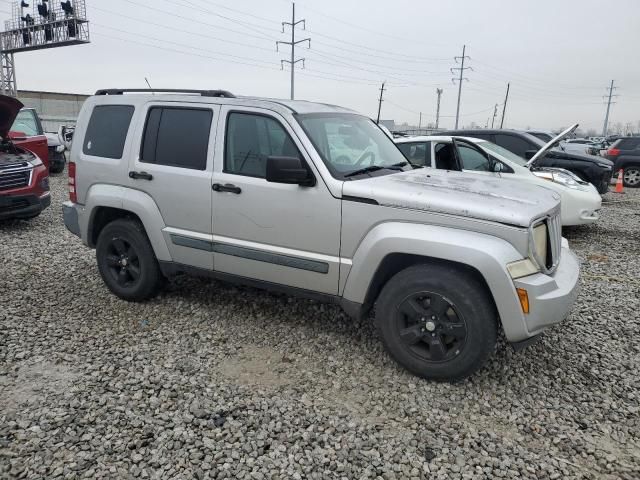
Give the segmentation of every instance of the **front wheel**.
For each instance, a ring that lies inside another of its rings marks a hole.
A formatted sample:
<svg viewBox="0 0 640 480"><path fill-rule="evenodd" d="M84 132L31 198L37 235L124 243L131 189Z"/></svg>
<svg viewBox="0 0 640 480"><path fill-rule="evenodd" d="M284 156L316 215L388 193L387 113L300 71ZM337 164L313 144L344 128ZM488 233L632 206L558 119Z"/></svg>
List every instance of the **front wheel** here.
<svg viewBox="0 0 640 480"><path fill-rule="evenodd" d="M130 301L141 301L150 298L156 294L161 284L162 277L156 257L142 225L137 221L130 219L118 219L105 226L99 235L96 248L97 263L101 275L108 288L120 298Z"/></svg>
<svg viewBox="0 0 640 480"><path fill-rule="evenodd" d="M490 293L475 277L460 269L444 266L416 265L399 272L384 287L376 304L376 322L384 344L390 355L402 366L416 375L430 379L456 381L470 376L484 364L495 349L497 338L497 313Z"/></svg>
<svg viewBox="0 0 640 480"><path fill-rule="evenodd" d="M624 168L623 173L623 183L625 187L636 188L640 187L640 166L629 166Z"/></svg>

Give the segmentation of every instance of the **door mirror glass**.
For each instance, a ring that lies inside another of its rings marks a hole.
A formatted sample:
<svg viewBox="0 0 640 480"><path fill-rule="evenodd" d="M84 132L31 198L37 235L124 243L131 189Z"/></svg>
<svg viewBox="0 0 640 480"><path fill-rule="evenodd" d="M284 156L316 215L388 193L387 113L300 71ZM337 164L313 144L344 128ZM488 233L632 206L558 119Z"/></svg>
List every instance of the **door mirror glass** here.
<svg viewBox="0 0 640 480"><path fill-rule="evenodd" d="M495 161L493 165L493 171L499 173L504 171L505 170L503 162Z"/></svg>
<svg viewBox="0 0 640 480"><path fill-rule="evenodd" d="M536 150L528 150L526 151L525 152L525 158L528 160L532 158L537 152Z"/></svg>
<svg viewBox="0 0 640 480"><path fill-rule="evenodd" d="M296 184L303 186L311 186L315 185L315 179L307 167L299 157L268 156L266 166L266 180L273 183Z"/></svg>

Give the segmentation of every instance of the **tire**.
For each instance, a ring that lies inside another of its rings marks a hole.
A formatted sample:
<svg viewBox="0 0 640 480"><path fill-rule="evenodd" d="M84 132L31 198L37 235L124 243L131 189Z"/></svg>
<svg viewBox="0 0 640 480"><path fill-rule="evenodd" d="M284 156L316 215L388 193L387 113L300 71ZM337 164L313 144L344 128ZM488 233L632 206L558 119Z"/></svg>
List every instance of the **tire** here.
<svg viewBox="0 0 640 480"><path fill-rule="evenodd" d="M161 285L162 275L152 247L140 222L130 219L118 219L106 225L99 235L96 248L96 255L98 267L103 280L111 292L123 299L129 301L141 301L146 300L156 295Z"/></svg>
<svg viewBox="0 0 640 480"><path fill-rule="evenodd" d="M623 186L631 188L640 188L640 166L634 165L630 165L632 166L625 167L623 171Z"/></svg>
<svg viewBox="0 0 640 480"><path fill-rule="evenodd" d="M466 378L482 367L496 348L497 336L497 312L490 293L482 283L463 270L448 266L415 265L400 272L390 279L383 288L376 303L376 323L385 347L393 359L414 374L427 379L455 381Z"/></svg>

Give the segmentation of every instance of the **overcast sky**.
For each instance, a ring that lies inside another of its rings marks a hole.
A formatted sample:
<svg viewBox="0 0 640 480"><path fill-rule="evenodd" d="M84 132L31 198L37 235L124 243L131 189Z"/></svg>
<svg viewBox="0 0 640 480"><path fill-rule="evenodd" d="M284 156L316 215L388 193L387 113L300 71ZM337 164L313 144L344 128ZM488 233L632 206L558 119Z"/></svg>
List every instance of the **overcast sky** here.
<svg viewBox="0 0 640 480"><path fill-rule="evenodd" d="M602 129L605 110L603 98L610 80L615 79L619 96L611 114L611 124L632 122L637 131L640 119L640 61L638 56L640 7L639 0L451 0L447 1L299 0L296 4L297 18L306 18L306 32L299 27L296 38L311 37L311 50L299 44L295 56L306 58L305 69L296 70L296 98L345 105L375 118L380 82L387 81L381 118L416 124L422 111L424 125L435 120L436 88L442 88L441 125L453 128L457 94L449 68L457 66L453 57L460 54L465 43L469 57L462 94L461 121L465 126L473 122L484 127L496 103L503 104L507 81L512 83L504 126L516 128L557 128L577 121L585 128ZM104 87L144 87L146 76L154 87L224 88L236 94L289 98L289 71L280 71L280 58L288 59L289 46L275 50L275 40L290 40L289 30L281 34L281 21L291 21L291 2L286 0L87 0L87 13L91 26L91 44L16 54L18 89L88 93ZM0 0L0 15L7 20L11 2Z"/></svg>

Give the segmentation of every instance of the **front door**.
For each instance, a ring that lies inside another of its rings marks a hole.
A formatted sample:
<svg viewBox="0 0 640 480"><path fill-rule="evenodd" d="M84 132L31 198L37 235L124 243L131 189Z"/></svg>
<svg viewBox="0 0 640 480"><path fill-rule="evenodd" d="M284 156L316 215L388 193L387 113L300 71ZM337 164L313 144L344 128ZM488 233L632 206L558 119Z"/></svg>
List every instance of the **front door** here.
<svg viewBox="0 0 640 480"><path fill-rule="evenodd" d="M334 295L338 293L340 223L341 207L340 200L332 196L305 151L294 129L283 117L272 111L255 108L238 111L230 107L222 107L218 136L225 141L217 143L213 179L213 245L215 270L237 276ZM266 182L265 176L267 156L297 156L305 161L316 178L314 187Z"/></svg>
<svg viewBox="0 0 640 480"><path fill-rule="evenodd" d="M174 262L209 269L213 269L213 256L210 249L211 225L211 183L216 126L219 106L197 106L187 103L157 104L149 103L144 113L146 120L135 138L141 138L136 157L130 170L130 186L150 195L159 209L165 224L163 233Z"/></svg>

